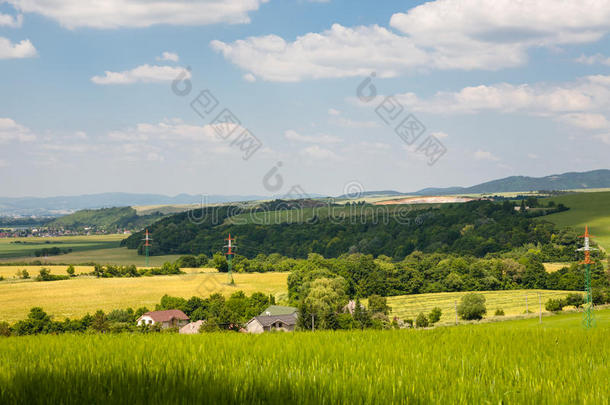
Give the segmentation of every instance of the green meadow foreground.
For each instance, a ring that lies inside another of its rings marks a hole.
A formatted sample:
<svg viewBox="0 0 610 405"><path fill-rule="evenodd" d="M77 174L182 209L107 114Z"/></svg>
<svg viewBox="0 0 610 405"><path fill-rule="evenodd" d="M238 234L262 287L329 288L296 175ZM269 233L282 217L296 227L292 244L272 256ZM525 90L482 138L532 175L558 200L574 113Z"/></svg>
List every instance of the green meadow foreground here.
<svg viewBox="0 0 610 405"><path fill-rule="evenodd" d="M0 403L192 403L450 403L607 404L610 351L607 341L610 321L610 310L597 311L598 327L592 330L585 330L580 326L581 314L576 313L545 318L543 325L531 320L417 330L273 333L258 336L234 333L214 333L188 336L172 334L80 335L13 337L4 339L0 345Z"/></svg>

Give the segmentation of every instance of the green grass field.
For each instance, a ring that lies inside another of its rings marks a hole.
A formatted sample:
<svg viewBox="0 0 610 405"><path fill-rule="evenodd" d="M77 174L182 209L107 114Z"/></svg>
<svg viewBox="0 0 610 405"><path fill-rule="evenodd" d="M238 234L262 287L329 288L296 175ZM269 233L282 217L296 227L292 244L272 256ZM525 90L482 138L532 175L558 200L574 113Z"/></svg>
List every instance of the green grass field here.
<svg viewBox="0 0 610 405"><path fill-rule="evenodd" d="M126 235L93 235L89 236L76 236L54 237L6 238L0 239L0 258L20 258L27 257L36 259L33 252L46 248L57 247L61 249L71 249L75 252L89 252L100 249L114 248L119 246L120 240L124 239ZM59 255L63 257L68 255Z"/></svg>
<svg viewBox="0 0 610 405"><path fill-rule="evenodd" d="M37 260L45 264L73 264L92 263L122 265L134 264L138 266L144 265L145 259L143 255L138 255L136 249L128 249L124 247L119 247L120 241L127 236L121 235L106 235L74 236L50 238L14 238L0 239L0 263L23 262L30 262ZM63 249L72 248L74 252L48 257L35 257L34 252L45 247L53 247L54 245ZM161 266L164 262L174 262L181 255L166 255L162 256L151 256L149 262L150 266ZM10 243L17 241L25 241L27 244L15 243Z"/></svg>
<svg viewBox="0 0 610 405"><path fill-rule="evenodd" d="M578 317L572 314L549 317L541 326L529 320L420 330L272 333L257 335L230 333L213 333L187 336L171 334L75 335L12 337L0 344L0 404L72 403L79 404L123 403L136 404L164 403L339 404L390 403L437 404L460 403L468 404L501 403L546 404L607 404L610 351L607 341L610 311L598 312L599 326L592 330L582 330Z"/></svg>
<svg viewBox="0 0 610 405"><path fill-rule="evenodd" d="M562 196L550 198L549 201L553 201L558 204L562 203L571 209L571 210L543 217L543 219L550 221L561 227L570 227L583 233L585 225L589 225L590 231L595 237L594 240L607 250L610 250L610 192L592 192L588 193L569 194Z"/></svg>
<svg viewBox="0 0 610 405"><path fill-rule="evenodd" d="M234 274L235 286L228 285L227 273L189 273L181 275L128 278L111 278L99 279L92 277L79 277L69 280L46 282L25 281L21 282L4 281L0 283L0 321L15 321L26 318L30 308L39 306L57 319L80 317L88 313L92 313L99 309L106 311L117 309L147 307L152 310L160 301L161 297L166 294L187 298L194 296L207 297L214 293L221 293L227 296L241 289L247 294L259 291L264 293L275 294L280 298L285 297L286 289L287 273L241 274ZM195 269L191 271L207 271L202 269Z"/></svg>
<svg viewBox="0 0 610 405"><path fill-rule="evenodd" d="M447 293L436 293L388 297L388 303L392 309L391 316L397 316L401 319L415 319L420 312L428 315L434 307L439 307L442 311L441 323L455 323L455 306L467 292L449 292ZM562 298L572 291L534 290L509 290L505 291L497 291L481 292L486 299L487 314L484 318L495 318L494 314L497 309L501 309L505 312L505 316L512 316L524 314L528 310L534 313L538 313L540 308L539 301L539 293L542 303L542 311L545 312L544 305L549 298Z"/></svg>

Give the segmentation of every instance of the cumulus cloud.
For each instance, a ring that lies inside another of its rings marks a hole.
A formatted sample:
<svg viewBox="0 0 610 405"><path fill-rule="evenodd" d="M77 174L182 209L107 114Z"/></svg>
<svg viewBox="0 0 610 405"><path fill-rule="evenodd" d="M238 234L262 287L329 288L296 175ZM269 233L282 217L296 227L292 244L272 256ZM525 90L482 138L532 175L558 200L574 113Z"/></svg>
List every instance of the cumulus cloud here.
<svg viewBox="0 0 610 405"><path fill-rule="evenodd" d="M157 24L180 25L202 25L218 23L229 23L234 24L250 22L249 13L254 11L269 0L176 0L172 1L156 0L143 1L139 0L113 0L93 1L71 0L5 0L21 12L28 13L36 13L59 22L63 26L70 29L85 27L89 27L101 29L109 29L125 27L147 27Z"/></svg>
<svg viewBox="0 0 610 405"><path fill-rule="evenodd" d="M168 61L177 62L179 61L179 57L176 53L168 52L163 52L162 55L156 58L157 61Z"/></svg>
<svg viewBox="0 0 610 405"><path fill-rule="evenodd" d="M505 83L467 87L455 92L438 92L428 99L420 99L415 93L406 93L395 96L400 102L412 111L439 114L472 114L484 112L518 113L530 115L549 116L565 123L587 129L595 129L604 127L608 124L604 114L610 107L610 76L597 75L583 77L571 82L555 84L542 83L517 85Z"/></svg>
<svg viewBox="0 0 610 405"><path fill-rule="evenodd" d="M286 139L298 142L311 143L330 144L337 143L341 142L341 138L334 136L325 134L317 135L303 135L293 130L287 130L284 135Z"/></svg>
<svg viewBox="0 0 610 405"><path fill-rule="evenodd" d="M587 56L583 54L579 58L575 59L575 62L589 65L598 64L602 64L610 66L610 57L608 57L599 53L596 54Z"/></svg>
<svg viewBox="0 0 610 405"><path fill-rule="evenodd" d="M182 67L163 66L151 65L145 64L130 70L119 72L105 71L104 76L95 76L91 78L92 82L100 85L117 84L130 84L140 82L148 83L172 81L180 74L186 70ZM190 78L191 76L190 72L187 70L185 78Z"/></svg>
<svg viewBox="0 0 610 405"><path fill-rule="evenodd" d="M22 40L18 43L13 43L8 39L0 36L0 59L14 59L27 58L36 56L37 52L34 46L28 39Z"/></svg>
<svg viewBox="0 0 610 405"><path fill-rule="evenodd" d="M397 13L392 16L389 24L396 32L377 25L350 27L335 24L328 30L318 33L307 33L290 42L276 35L252 37L232 42L212 41L211 46L228 60L264 80L290 82L312 79L363 76L375 71L381 77L394 77L416 69L478 69L493 70L524 65L528 59L528 51L533 48L596 42L610 30L610 2L593 0L573 1L539 0L522 1L504 0L436 0L417 6L404 13Z"/></svg>
<svg viewBox="0 0 610 405"><path fill-rule="evenodd" d="M21 142L31 142L35 140L36 136L32 133L30 129L24 126L19 124L12 119L8 118L0 118L0 143L6 143L14 141Z"/></svg>
<svg viewBox="0 0 610 405"><path fill-rule="evenodd" d="M21 15L14 16L0 13L0 26L3 26L13 28L18 28L22 26L23 20L23 16Z"/></svg>

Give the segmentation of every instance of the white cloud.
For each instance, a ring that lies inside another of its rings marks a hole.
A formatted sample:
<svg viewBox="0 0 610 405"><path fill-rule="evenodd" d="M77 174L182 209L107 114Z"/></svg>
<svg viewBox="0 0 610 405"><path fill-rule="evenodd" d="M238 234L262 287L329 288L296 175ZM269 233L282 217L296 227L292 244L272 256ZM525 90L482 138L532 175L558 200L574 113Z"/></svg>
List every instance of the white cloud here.
<svg viewBox="0 0 610 405"><path fill-rule="evenodd" d="M496 156L488 151L481 150L479 149L473 155L476 160L496 161L501 160Z"/></svg>
<svg viewBox="0 0 610 405"><path fill-rule="evenodd" d="M401 71L423 65L427 62L426 52L415 47L410 39L397 35L385 28L377 26L348 28L335 23L330 29L320 34L310 33L299 37L293 42L288 42L276 35L253 37L229 43L215 40L211 42L212 49L222 53L226 59L266 81L294 82L306 79L348 77L368 75L375 69L380 77L394 77Z"/></svg>
<svg viewBox="0 0 610 405"><path fill-rule="evenodd" d="M202 25L218 23L250 23L249 13L258 10L261 4L269 0L175 0L171 1L159 0L112 0L94 1L72 0L6 0L21 12L39 14L57 21L63 26L70 29L85 27L108 29L124 27L147 27L157 24L180 25Z"/></svg>
<svg viewBox="0 0 610 405"><path fill-rule="evenodd" d="M594 55L587 56L583 54L579 58L575 59L576 62L589 65L598 64L602 64L610 66L610 57L605 56L599 53L598 53Z"/></svg>
<svg viewBox="0 0 610 405"><path fill-rule="evenodd" d="M36 56L37 52L34 46L28 39L22 40L18 43L13 43L8 39L0 36L0 59L12 59L27 58Z"/></svg>
<svg viewBox="0 0 610 405"><path fill-rule="evenodd" d="M357 121L344 117L339 117L330 121L339 126L347 128L359 129L366 128L376 128L381 127L379 123L375 121Z"/></svg>
<svg viewBox="0 0 610 405"><path fill-rule="evenodd" d="M186 70L182 67L162 66L150 65L146 64L130 70L119 72L105 71L104 76L95 76L91 78L91 81L97 84L103 85L110 84L130 84L138 82L150 83L172 81L180 74ZM191 76L190 72L187 69L185 78L190 78Z"/></svg>
<svg viewBox="0 0 610 405"><path fill-rule="evenodd" d="M21 15L14 16L0 13L0 26L4 26L12 28L18 28L22 26L23 20L23 16Z"/></svg>
<svg viewBox="0 0 610 405"><path fill-rule="evenodd" d="M0 168L5 168L10 166L9 163L2 159L0 159Z"/></svg>
<svg viewBox="0 0 610 405"><path fill-rule="evenodd" d="M376 71L379 77L394 77L416 69L476 69L493 70L524 65L527 61L529 49L541 47L555 48L562 45L596 42L610 30L610 2L593 0L573 1L541 0L520 1L506 0L436 0L417 6L404 13L396 13L391 17L390 26L398 32L377 25L348 27L336 23L328 30L318 33L307 33L290 42L276 35L252 37L230 43L212 40L211 47L222 53L226 59L261 78L271 81L290 82L312 79L363 76Z"/></svg>
<svg viewBox="0 0 610 405"><path fill-rule="evenodd" d="M35 140L36 136L31 132L29 128L19 124L12 119L8 118L0 118L0 143L7 143L12 141L25 142L31 142Z"/></svg>
<svg viewBox="0 0 610 405"><path fill-rule="evenodd" d="M300 153L303 157L321 160L339 160L339 156L332 151L328 149L323 148L317 145L312 145L301 150Z"/></svg>
<svg viewBox="0 0 610 405"><path fill-rule="evenodd" d="M559 117L560 120L573 126L585 129L593 130L597 129L601 129L609 127L609 123L605 116L600 114L578 113L571 113Z"/></svg>
<svg viewBox="0 0 610 405"><path fill-rule="evenodd" d="M594 117L593 113L606 111L610 106L610 76L603 76L599 75L580 78L575 81L558 84L549 84L545 83L516 85L505 83L467 87L455 92L438 92L433 96L427 99L420 99L415 93L408 93L397 95L398 100L407 108L413 111L437 114L473 114L488 111L495 111L505 113L520 113L534 115L552 116L561 119L571 119L564 116L572 113L571 117L587 118L587 122L594 126L595 119L600 122L599 114ZM588 116L581 115L577 116L573 113L587 113Z"/></svg>
<svg viewBox="0 0 610 405"><path fill-rule="evenodd" d="M293 130L287 130L284 135L286 139L298 142L310 143L331 144L337 143L341 142L341 138L334 136L325 134L317 135L302 135Z"/></svg>
<svg viewBox="0 0 610 405"><path fill-rule="evenodd" d="M337 116L341 114L342 113L338 110L333 108L331 108L328 110L328 114L333 116Z"/></svg>
<svg viewBox="0 0 610 405"><path fill-rule="evenodd" d="M175 53L169 52L165 51L167 52L163 52L161 56L157 57L156 58L157 61L167 61L178 62L179 60L179 56Z"/></svg>
<svg viewBox="0 0 610 405"><path fill-rule="evenodd" d="M249 73L248 73L243 75L243 79L248 82L252 82L251 83L256 81L256 78L253 74Z"/></svg>
<svg viewBox="0 0 610 405"><path fill-rule="evenodd" d="M539 159L539 156L537 154L529 153L527 156L528 158L533 159Z"/></svg>

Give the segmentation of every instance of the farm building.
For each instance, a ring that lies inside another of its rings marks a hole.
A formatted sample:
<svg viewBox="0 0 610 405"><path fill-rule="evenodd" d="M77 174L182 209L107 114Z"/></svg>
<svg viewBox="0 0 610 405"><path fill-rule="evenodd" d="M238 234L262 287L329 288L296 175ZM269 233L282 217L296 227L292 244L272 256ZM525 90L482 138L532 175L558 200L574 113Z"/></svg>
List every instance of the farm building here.
<svg viewBox="0 0 610 405"><path fill-rule="evenodd" d="M183 327L188 323L189 317L180 310L166 310L162 311L154 311L145 313L137 319L137 325L153 325L160 324L162 329L165 329L173 327Z"/></svg>
<svg viewBox="0 0 610 405"><path fill-rule="evenodd" d="M205 324L205 320L200 320L198 321L189 323L186 325L180 328L179 333L182 334L196 334L200 333L201 327Z"/></svg>
<svg viewBox="0 0 610 405"><path fill-rule="evenodd" d="M297 316L296 312L288 315L269 315L257 316L253 318L246 324L245 328L248 333L253 333L257 334L272 331L284 331L289 332L294 331L297 321Z"/></svg>

